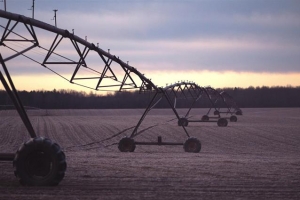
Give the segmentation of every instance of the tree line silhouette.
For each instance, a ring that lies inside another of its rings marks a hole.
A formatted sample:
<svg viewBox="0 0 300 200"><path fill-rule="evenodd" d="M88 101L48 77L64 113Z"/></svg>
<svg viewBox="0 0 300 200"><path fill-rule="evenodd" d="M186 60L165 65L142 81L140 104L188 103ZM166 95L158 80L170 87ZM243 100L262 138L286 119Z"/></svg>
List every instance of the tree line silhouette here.
<svg viewBox="0 0 300 200"><path fill-rule="evenodd" d="M54 90L52 91L19 91L18 93L24 105L28 107L33 107L43 109L105 109L128 108L145 108L148 104L153 94L150 92L146 93L132 92L121 92L109 93L106 95L98 95L92 92L88 94L84 92L79 92L71 90ZM296 87L286 86L288 87L250 87L246 88L228 88L216 89L219 91L225 91L233 97L239 107L257 108L262 107L300 107L300 86ZM13 108L10 98L4 90L0 90L0 109L8 109ZM207 99L202 99L194 107L210 107L211 105ZM188 107L192 103L186 100L177 101L176 107ZM169 106L166 100L164 99L155 107L160 108L168 108Z"/></svg>

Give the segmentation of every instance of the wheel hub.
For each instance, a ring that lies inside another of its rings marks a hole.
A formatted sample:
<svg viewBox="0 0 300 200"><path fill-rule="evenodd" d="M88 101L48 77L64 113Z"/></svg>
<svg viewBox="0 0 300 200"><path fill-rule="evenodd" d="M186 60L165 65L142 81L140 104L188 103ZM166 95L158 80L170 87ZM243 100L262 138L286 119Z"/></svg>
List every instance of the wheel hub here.
<svg viewBox="0 0 300 200"><path fill-rule="evenodd" d="M43 177L47 176L50 172L52 168L52 163L50 158L45 152L39 151L35 152L34 152L27 157L25 165L26 165L26 169L28 173L31 177Z"/></svg>

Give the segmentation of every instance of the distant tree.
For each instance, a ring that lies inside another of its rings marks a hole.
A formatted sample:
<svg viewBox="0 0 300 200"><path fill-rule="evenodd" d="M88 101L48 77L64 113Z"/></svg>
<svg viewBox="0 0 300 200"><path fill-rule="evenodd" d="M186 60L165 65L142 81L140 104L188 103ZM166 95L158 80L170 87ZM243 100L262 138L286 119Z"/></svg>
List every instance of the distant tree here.
<svg viewBox="0 0 300 200"><path fill-rule="evenodd" d="M49 91L42 90L36 91L19 91L19 95L24 105L44 109L104 109L127 108L145 108L152 97L153 93L147 93L131 92L127 91L123 92L108 93L107 95L100 95L92 92L88 93L69 90L55 90ZM231 88L218 88L218 92L225 91L231 95L240 107L300 107L300 86L296 87L287 86L283 87L279 86L275 87L255 87L251 86L247 88L241 88L237 87ZM7 94L4 90L0 90L0 105L12 105L12 102ZM212 103L207 99L201 99L194 107L210 107ZM187 100L178 100L176 105L178 108L183 107L188 107L191 102ZM160 108L164 108L169 107L168 102L164 99L155 107Z"/></svg>

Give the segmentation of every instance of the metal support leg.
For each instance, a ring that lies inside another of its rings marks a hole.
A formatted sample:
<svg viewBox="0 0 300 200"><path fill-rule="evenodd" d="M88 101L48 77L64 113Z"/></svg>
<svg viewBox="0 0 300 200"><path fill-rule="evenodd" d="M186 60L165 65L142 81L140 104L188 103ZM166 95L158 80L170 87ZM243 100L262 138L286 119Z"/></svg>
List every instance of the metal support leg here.
<svg viewBox="0 0 300 200"><path fill-rule="evenodd" d="M4 77L1 71L0 72L0 79L5 89L12 101L17 110L17 111L23 122L30 135L32 138L36 137L36 135L28 116L24 108L23 104L22 104L12 80L6 67L3 59L1 53L0 56L0 61L3 68L5 72L7 78L10 84L10 86L9 86ZM11 85L11 89L10 87Z"/></svg>
<svg viewBox="0 0 300 200"><path fill-rule="evenodd" d="M211 108L214 108L216 112L217 111L219 110L217 109L215 103L216 105L217 99L214 103L213 101L206 89L205 88L203 89L206 94L206 95L208 98L210 102L211 106L207 114L208 116L211 110ZM220 119L220 115L219 113L219 117Z"/></svg>
<svg viewBox="0 0 300 200"><path fill-rule="evenodd" d="M165 91L162 90L162 92L166 98L169 104L172 109L178 120L180 119L180 117L178 113L174 107L173 108L172 103ZM190 137L185 127L182 125L183 128L187 136Z"/></svg>
<svg viewBox="0 0 300 200"><path fill-rule="evenodd" d="M15 153L0 153L0 161L13 161L15 157Z"/></svg>
<svg viewBox="0 0 300 200"><path fill-rule="evenodd" d="M201 96L197 97L199 98L194 99L194 100L186 114L185 117L186 119L188 117L191 110L194 106L195 103L199 100Z"/></svg>
<svg viewBox="0 0 300 200"><path fill-rule="evenodd" d="M135 133L136 134L139 127L149 111L150 111L153 106L152 105L159 92L156 92L155 94L148 105L148 106L144 112L138 123L135 127L131 135L130 134L130 138L134 137Z"/></svg>

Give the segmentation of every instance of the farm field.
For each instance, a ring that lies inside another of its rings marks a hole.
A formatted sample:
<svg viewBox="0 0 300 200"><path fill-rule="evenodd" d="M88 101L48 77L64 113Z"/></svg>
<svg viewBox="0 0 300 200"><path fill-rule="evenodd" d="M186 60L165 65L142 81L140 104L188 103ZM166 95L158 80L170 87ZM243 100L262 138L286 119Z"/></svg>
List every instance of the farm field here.
<svg viewBox="0 0 300 200"><path fill-rule="evenodd" d="M228 127L218 127L216 123L191 123L186 128L191 137L197 137L201 142L202 148L200 153L185 153L182 146L137 146L134 153L123 153L118 151L117 144L122 137L129 136L144 111L143 109L101 110L28 110L29 116L38 135L47 137L56 142L61 146L67 157L67 169L65 177L57 187L27 187L21 186L15 177L12 162L0 162L0 199L138 199L300 199L300 108L243 108L243 116L238 116L238 122L229 122ZM160 135L165 142L184 142L187 138L182 127L177 126L177 120L170 109L155 109L149 113L139 129L139 135L134 138L136 141L155 142ZM29 136L16 111L9 111L0 111L0 152L16 152L23 142L28 140ZM208 109L195 109L190 114L193 119L199 119ZM185 110L179 110L182 116Z"/></svg>

